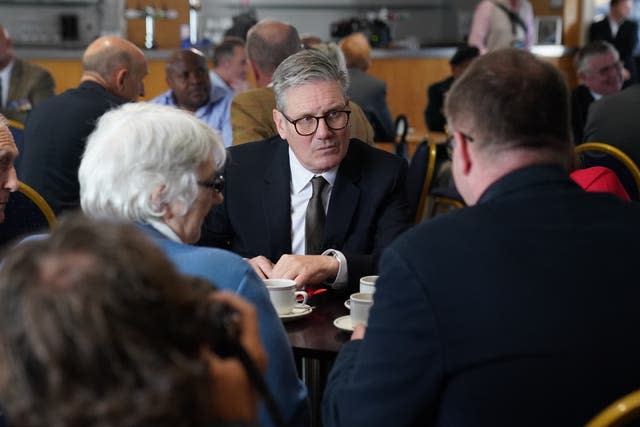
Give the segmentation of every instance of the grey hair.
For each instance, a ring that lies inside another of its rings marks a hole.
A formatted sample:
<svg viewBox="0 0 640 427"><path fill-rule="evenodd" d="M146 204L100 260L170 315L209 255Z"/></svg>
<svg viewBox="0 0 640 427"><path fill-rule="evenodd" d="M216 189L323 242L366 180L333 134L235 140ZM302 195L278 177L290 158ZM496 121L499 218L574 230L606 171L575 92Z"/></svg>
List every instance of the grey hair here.
<svg viewBox="0 0 640 427"><path fill-rule="evenodd" d="M336 63L341 70L344 71L348 78L348 71L345 56L342 50L336 43L331 42L329 43L320 43L313 46L312 48L320 51L326 54L330 59Z"/></svg>
<svg viewBox="0 0 640 427"><path fill-rule="evenodd" d="M100 118L95 129L88 139L79 170L80 195L82 210L92 217L109 217L144 223L151 219L161 219L170 205L175 206L179 214L186 214L197 196L197 169L212 157L219 171L223 166L226 158L226 152L220 135L191 113L172 107L141 102L127 104L106 113Z"/></svg>
<svg viewBox="0 0 640 427"><path fill-rule="evenodd" d="M616 48L611 44L602 40L598 40L590 43L578 50L574 58L574 64L576 72L588 72L590 67L590 59L595 56L603 55L610 53L614 56L615 60L619 61L619 54Z"/></svg>
<svg viewBox="0 0 640 427"><path fill-rule="evenodd" d="M343 98L347 100L348 79L348 75L346 71L340 68L338 64L331 59L327 54L315 49L308 49L296 53L287 58L277 67L273 76L273 88L275 93L276 103L276 108L281 111L285 111L286 105L284 95L287 89L317 82L337 82L340 87Z"/></svg>

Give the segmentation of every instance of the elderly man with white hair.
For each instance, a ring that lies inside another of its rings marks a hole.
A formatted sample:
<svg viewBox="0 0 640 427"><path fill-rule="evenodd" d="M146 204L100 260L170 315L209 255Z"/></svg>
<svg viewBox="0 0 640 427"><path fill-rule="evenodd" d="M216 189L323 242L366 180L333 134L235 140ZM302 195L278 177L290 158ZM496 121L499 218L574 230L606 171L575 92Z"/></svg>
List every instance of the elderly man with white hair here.
<svg viewBox="0 0 640 427"><path fill-rule="evenodd" d="M200 229L204 218L213 205L221 203L224 182L219 173L226 157L221 137L204 123L188 112L165 106L142 103L125 105L102 116L88 140L79 171L81 207L91 217L104 217L128 220L139 224L141 228L152 237L181 272L209 279L221 288L233 291L251 301L257 307L261 338L269 357L266 377L267 383L289 426L306 425L309 414L306 389L298 378L289 344L282 324L271 304L266 288L249 264L236 255L224 250L190 246L200 238ZM273 426L263 404L258 417L262 426Z"/></svg>

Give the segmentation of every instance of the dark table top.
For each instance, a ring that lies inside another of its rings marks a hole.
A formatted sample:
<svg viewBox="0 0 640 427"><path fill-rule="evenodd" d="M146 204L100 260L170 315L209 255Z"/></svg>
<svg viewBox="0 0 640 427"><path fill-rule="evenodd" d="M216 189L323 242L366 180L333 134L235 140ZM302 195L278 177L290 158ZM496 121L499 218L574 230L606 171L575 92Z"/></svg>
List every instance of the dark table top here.
<svg viewBox="0 0 640 427"><path fill-rule="evenodd" d="M345 343L350 339L351 333L340 330L332 323L336 318L350 314L344 305L345 301L349 296L332 290L329 290L321 294L315 295L309 298L308 304L314 308L312 313L305 317L288 321L284 323L285 328L295 356L323 359L333 359Z"/></svg>

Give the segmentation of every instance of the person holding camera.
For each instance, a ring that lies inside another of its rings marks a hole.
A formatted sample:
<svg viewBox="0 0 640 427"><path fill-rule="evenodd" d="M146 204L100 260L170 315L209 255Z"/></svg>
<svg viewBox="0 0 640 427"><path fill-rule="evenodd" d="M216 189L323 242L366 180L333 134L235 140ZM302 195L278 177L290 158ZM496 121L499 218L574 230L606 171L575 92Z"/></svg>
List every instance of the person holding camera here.
<svg viewBox="0 0 640 427"><path fill-rule="evenodd" d="M225 250L192 246L199 238L203 220L213 206L222 202L224 181L219 172L226 159L226 153L219 134L189 112L167 106L145 103L130 103L104 114L89 137L79 170L80 194L82 210L91 217L103 217L134 222L155 241L181 272L210 280L222 289L229 290L247 299L256 306L261 338L269 358L265 379L287 424L291 426L306 426L309 418L309 408L306 388L298 377L291 350L283 325L271 303L266 288L249 264L240 257ZM259 416L261 425L269 427L274 425L265 404L261 402Z"/></svg>
<svg viewBox="0 0 640 427"><path fill-rule="evenodd" d="M241 352L257 372L265 372L266 356L259 337L256 310L250 303L228 292L214 292L211 284L179 273L158 246L133 226L111 221L96 222L79 215L64 217L49 236L24 242L7 254L0 272L0 398L8 424L14 427L77 426L113 426L122 427L153 426L234 427L255 425L258 393L239 356Z"/></svg>

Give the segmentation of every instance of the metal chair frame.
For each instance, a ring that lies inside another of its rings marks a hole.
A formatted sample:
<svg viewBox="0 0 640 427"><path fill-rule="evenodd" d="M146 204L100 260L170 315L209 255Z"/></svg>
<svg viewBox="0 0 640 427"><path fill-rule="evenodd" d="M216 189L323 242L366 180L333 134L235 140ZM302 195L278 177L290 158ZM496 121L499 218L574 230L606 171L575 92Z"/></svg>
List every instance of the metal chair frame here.
<svg viewBox="0 0 640 427"><path fill-rule="evenodd" d="M619 399L600 412L585 425L585 427L618 427L630 421L637 420L640 416L640 389L627 395Z"/></svg>
<svg viewBox="0 0 640 427"><path fill-rule="evenodd" d="M635 182L639 195L640 193L640 169L636 163L625 153L621 150L609 144L594 141L592 142L587 142L576 146L575 151L576 154L581 154L590 151L595 151L604 153L612 156L622 163L630 172Z"/></svg>

